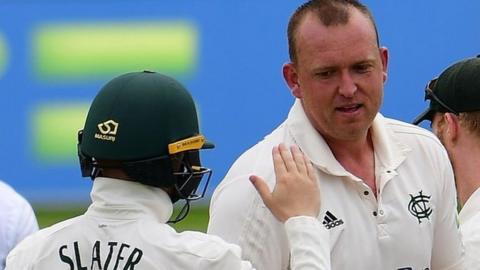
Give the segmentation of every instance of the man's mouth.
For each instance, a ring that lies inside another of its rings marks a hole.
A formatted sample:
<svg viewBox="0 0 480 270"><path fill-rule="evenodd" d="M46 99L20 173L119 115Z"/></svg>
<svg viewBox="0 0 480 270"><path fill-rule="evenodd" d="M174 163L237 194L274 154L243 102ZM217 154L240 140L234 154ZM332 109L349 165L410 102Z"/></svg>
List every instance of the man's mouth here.
<svg viewBox="0 0 480 270"><path fill-rule="evenodd" d="M363 107L362 106L361 104L351 104L353 105L348 105L337 107L336 106L336 110L337 110L341 112L347 113L351 113L355 112L361 108L359 107Z"/></svg>

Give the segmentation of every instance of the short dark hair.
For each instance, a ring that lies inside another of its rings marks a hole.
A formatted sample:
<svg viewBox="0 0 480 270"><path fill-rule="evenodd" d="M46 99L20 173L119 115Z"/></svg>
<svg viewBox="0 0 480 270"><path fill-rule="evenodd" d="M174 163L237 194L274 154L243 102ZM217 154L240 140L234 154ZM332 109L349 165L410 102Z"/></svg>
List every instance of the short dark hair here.
<svg viewBox="0 0 480 270"><path fill-rule="evenodd" d="M296 49L296 42L295 37L296 31L303 18L310 12L315 13L323 24L328 27L334 25L342 25L347 24L350 16L349 8L353 7L357 9L366 16L371 21L375 31L378 47L379 45L379 37L377 28L373 17L368 8L357 0L311 0L299 6L290 18L287 31L289 51L290 60L295 64L297 60Z"/></svg>

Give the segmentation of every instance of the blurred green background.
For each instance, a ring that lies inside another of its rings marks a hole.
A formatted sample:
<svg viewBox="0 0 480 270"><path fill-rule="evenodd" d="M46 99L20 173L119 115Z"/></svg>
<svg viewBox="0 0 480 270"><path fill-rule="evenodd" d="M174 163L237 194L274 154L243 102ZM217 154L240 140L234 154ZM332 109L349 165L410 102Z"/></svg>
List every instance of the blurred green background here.
<svg viewBox="0 0 480 270"><path fill-rule="evenodd" d="M44 228L64 220L83 214L89 206L87 205L63 205L59 206L55 205L34 205L33 207L36 214L39 225L40 228ZM209 217L208 210L208 203L200 203L196 204L193 204L189 213L185 219L176 224L172 225L178 232L190 230L206 232Z"/></svg>

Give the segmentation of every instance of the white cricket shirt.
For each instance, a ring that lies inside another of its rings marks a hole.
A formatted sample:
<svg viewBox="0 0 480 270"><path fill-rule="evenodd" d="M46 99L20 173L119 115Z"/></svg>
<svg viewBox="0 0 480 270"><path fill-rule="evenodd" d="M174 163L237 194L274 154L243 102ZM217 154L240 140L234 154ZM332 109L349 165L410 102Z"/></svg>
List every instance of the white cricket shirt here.
<svg viewBox="0 0 480 270"><path fill-rule="evenodd" d="M480 187L472 194L460 211L459 216L460 228L465 249L465 263L466 269L480 269Z"/></svg>
<svg viewBox="0 0 480 270"><path fill-rule="evenodd" d="M7 261L7 270L57 270L64 269L87 270L96 269L109 270L113 269L144 270L173 269L252 269L251 263L242 260L240 248L236 245L227 243L218 237L196 232L186 232L178 233L171 227L165 223L171 216L173 207L169 197L162 189L148 186L139 183L107 178L95 178L91 195L92 203L85 214L42 230L26 239L9 254ZM314 217L296 217L288 220L284 228L293 244L292 254L296 259L297 269L329 269L328 244L320 241L329 234ZM302 229L307 225L312 233L305 233ZM319 249L312 253L310 247L319 245Z"/></svg>
<svg viewBox="0 0 480 270"><path fill-rule="evenodd" d="M286 121L263 140L244 153L233 165L214 193L211 203L208 233L219 236L242 247L244 258L250 261L258 269L270 270L289 269L289 247L287 238L281 226L269 212L248 181L250 174L261 175L273 189L275 178L271 154L272 148L280 143L297 144L317 168L321 197L321 210L318 218L329 232L329 246L331 258L331 269L338 270L434 270L461 269L462 254L461 241L456 222L456 199L452 170L445 150L434 135L419 127L385 118L379 113L372 124L372 135L376 159L375 166L378 193L376 198L369 187L362 180L348 172L337 161L326 143L310 123L303 110L301 103L297 100L293 106Z"/></svg>
<svg viewBox="0 0 480 270"><path fill-rule="evenodd" d="M29 203L20 195L4 182L0 181L0 270L3 270L5 266L5 260L9 252L23 239L30 234L38 230L38 226L35 215Z"/></svg>

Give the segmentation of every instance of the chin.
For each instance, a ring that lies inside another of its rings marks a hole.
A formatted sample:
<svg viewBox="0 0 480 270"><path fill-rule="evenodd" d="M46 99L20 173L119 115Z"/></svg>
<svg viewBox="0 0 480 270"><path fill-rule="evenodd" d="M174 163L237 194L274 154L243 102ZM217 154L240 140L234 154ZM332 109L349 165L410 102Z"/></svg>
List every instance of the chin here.
<svg viewBox="0 0 480 270"><path fill-rule="evenodd" d="M340 138L340 139L347 140L356 140L364 138L367 136L368 132L370 126L366 126L364 125L360 126L359 127L358 122L353 125L351 125L343 127L337 129L336 132Z"/></svg>

